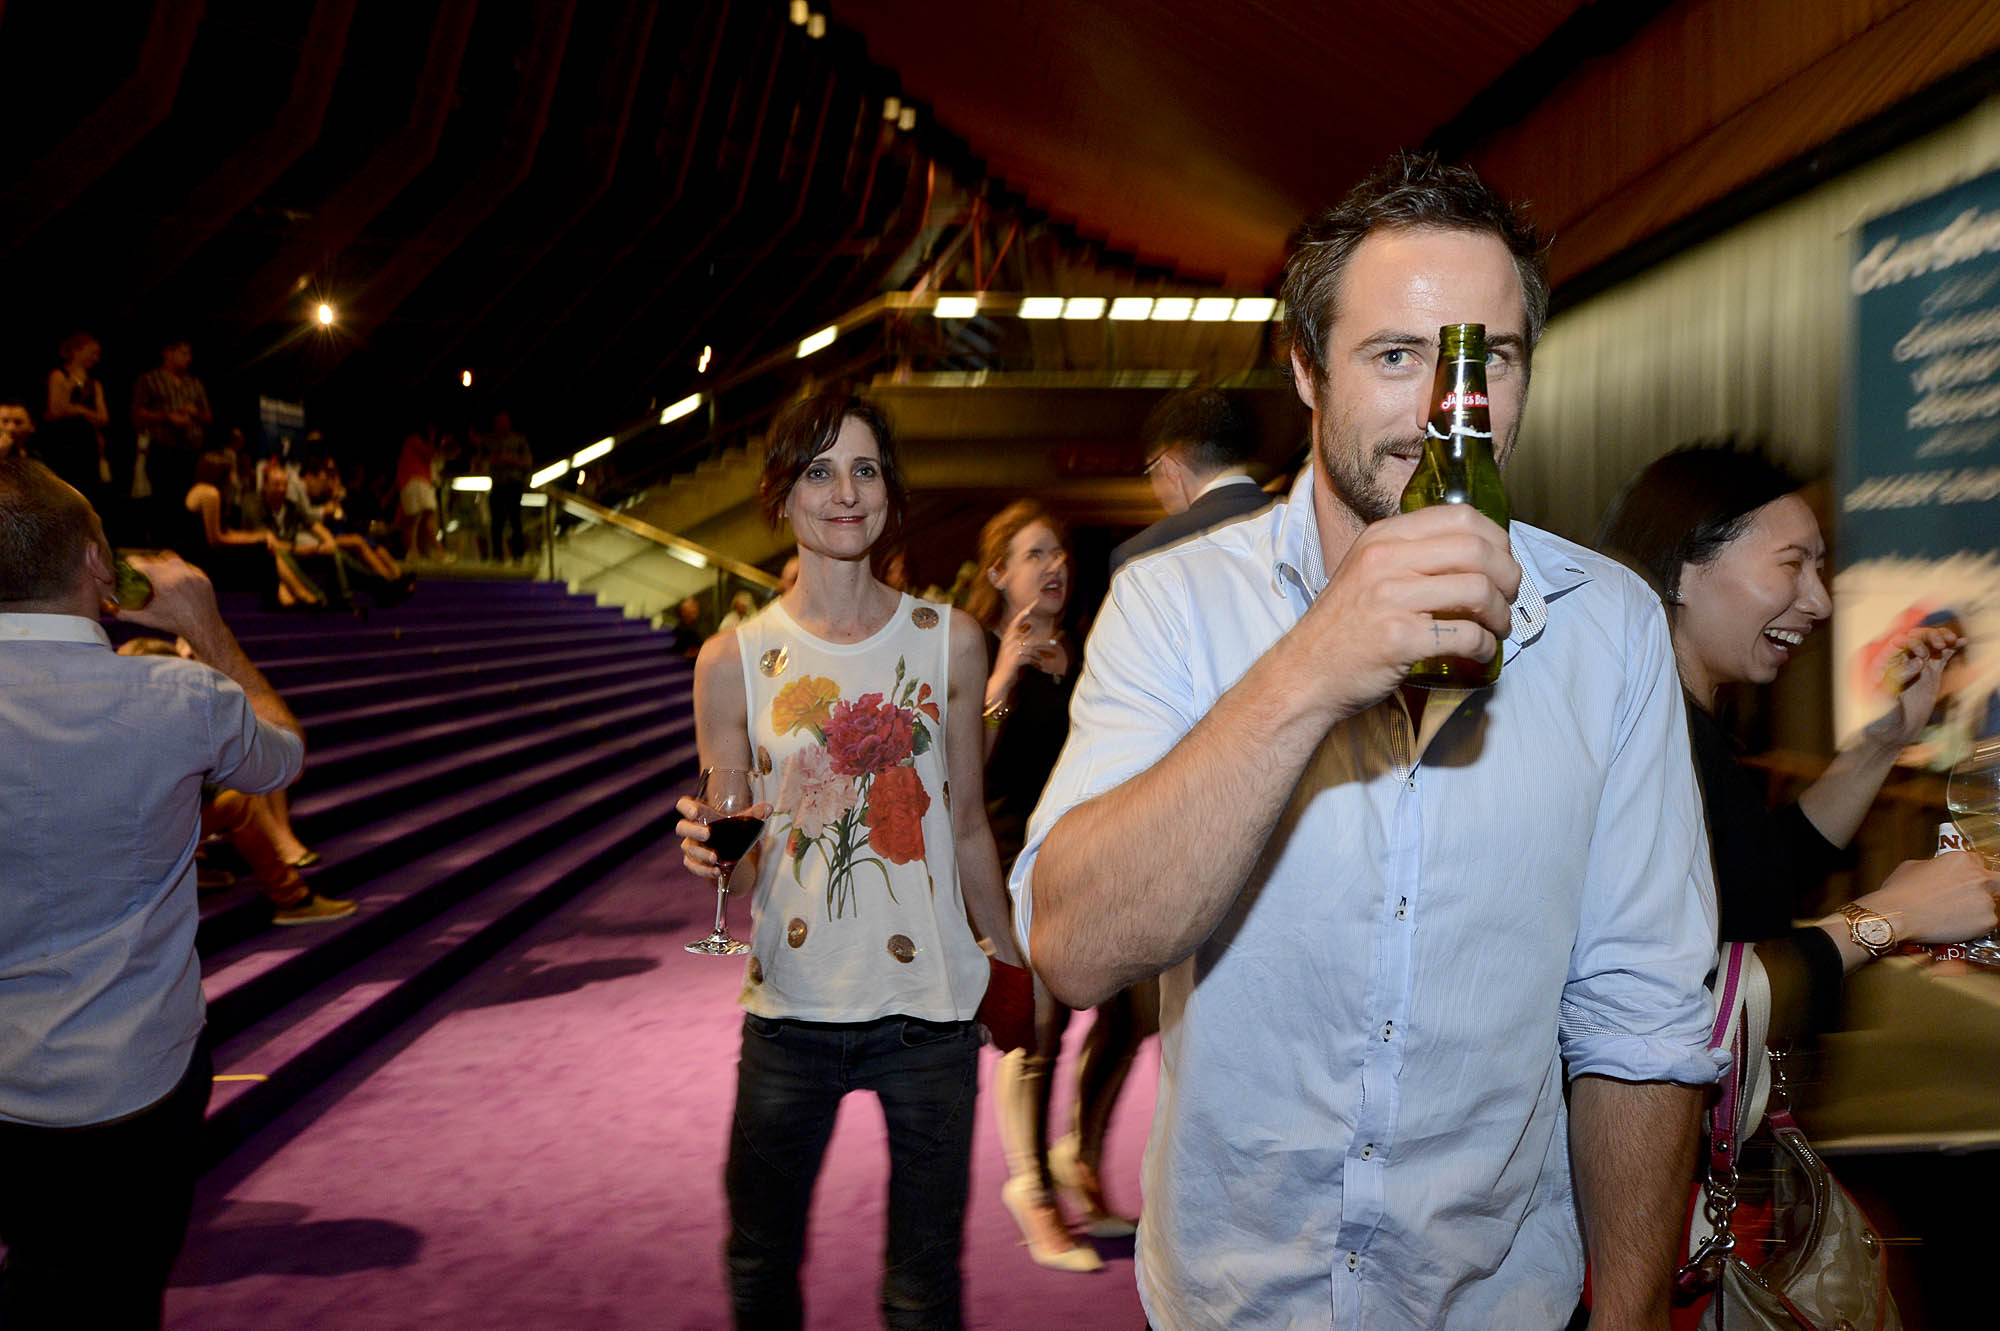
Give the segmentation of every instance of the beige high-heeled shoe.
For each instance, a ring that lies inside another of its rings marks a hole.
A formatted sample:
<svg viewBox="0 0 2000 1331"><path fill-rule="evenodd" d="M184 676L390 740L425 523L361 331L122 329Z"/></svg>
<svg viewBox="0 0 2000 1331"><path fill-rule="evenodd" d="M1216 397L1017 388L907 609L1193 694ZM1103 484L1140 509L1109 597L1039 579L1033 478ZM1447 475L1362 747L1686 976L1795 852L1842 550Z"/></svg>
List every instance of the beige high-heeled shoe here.
<svg viewBox="0 0 2000 1331"><path fill-rule="evenodd" d="M1103 1268L1102 1260L1091 1246L1075 1242L1063 1222L1060 1212L1052 1202L1037 1196L1039 1190L1031 1178L1011 1177L1002 1186L1001 1197L1020 1229L1033 1262L1052 1269L1081 1273L1095 1272ZM1068 1245L1058 1247L1058 1237Z"/></svg>
<svg viewBox="0 0 2000 1331"><path fill-rule="evenodd" d="M1136 1220L1110 1212L1100 1177L1094 1168L1082 1162L1079 1156L1080 1143L1076 1133L1070 1133L1051 1145L1048 1160L1050 1172L1059 1187L1068 1194L1085 1217L1082 1228L1089 1237L1107 1239L1129 1237L1136 1233Z"/></svg>

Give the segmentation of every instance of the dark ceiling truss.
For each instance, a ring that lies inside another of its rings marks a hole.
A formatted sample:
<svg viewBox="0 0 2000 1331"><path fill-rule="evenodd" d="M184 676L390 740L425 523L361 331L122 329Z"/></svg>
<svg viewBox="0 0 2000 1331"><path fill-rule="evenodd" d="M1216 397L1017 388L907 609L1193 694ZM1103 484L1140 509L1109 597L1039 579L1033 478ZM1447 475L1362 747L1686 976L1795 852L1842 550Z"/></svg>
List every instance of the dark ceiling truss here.
<svg viewBox="0 0 2000 1331"><path fill-rule="evenodd" d="M860 350L976 367L995 333L983 324L891 327L816 363L789 361L798 339L924 271L939 290L1081 270L1097 257L1072 229L1022 209L1018 196L979 181L976 160L925 111L911 132L883 113L902 85L838 24L815 40L778 0L715 0L687 7L662 0L323 0L274 7L265 0L159 0L148 8L75 6L72 0L10 0L0 7L0 103L19 123L0 263L15 318L0 330L0 391L36 396L59 337L85 326L105 343L104 376L114 398L153 360L160 335L189 336L227 424L250 426L258 394L304 401L311 423L380 452L417 416L460 425L505 405L549 457L641 420L649 409L767 367L729 390L728 417L755 422L803 382L824 382ZM688 450L686 426L640 442L633 465ZM961 254L944 252L970 201L984 224ZM103 55L79 71L48 55L81 47ZM320 301L333 308L330 329L312 320ZM1050 263L1051 246L1083 256Z"/></svg>

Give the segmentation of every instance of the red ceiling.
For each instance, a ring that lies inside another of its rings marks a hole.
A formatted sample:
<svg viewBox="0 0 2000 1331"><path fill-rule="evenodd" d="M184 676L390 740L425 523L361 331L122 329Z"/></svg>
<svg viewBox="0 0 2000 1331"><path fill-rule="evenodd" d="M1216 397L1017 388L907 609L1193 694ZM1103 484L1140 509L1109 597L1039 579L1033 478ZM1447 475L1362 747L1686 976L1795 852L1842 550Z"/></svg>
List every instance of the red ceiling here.
<svg viewBox="0 0 2000 1331"><path fill-rule="evenodd" d="M1275 276L1288 234L1307 212L1332 200L1395 147L1418 145L1585 4L1585 0L1511 0L1506 5L1437 0L1415 7L1298 0L1005 0L944 4L929 0L833 0L831 18L865 37L871 58L896 72L910 96L1033 205L1139 257L1241 287L1261 287Z"/></svg>

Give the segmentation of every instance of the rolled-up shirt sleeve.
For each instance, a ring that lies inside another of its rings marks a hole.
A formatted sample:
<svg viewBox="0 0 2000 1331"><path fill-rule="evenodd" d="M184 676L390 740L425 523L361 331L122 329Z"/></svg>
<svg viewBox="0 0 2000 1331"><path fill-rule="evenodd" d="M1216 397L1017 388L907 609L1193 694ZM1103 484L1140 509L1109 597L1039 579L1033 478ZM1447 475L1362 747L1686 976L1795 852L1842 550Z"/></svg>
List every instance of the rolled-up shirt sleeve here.
<svg viewBox="0 0 2000 1331"><path fill-rule="evenodd" d="M215 761L206 778L210 783L248 794L261 794L285 788L297 779L303 767L304 742L296 733L258 718L242 688L220 672L210 671L211 687L209 702L209 726Z"/></svg>
<svg viewBox="0 0 2000 1331"><path fill-rule="evenodd" d="M1717 919L1712 870L1678 678L1664 619L1635 581L1625 597L1633 659L1620 700L1615 743L1591 835L1582 912L1561 1007L1560 1040L1570 1076L1599 1075L1633 1081L1712 1082L1726 1061L1707 1049L1712 1003L1704 984L1716 954Z"/></svg>
<svg viewBox="0 0 2000 1331"><path fill-rule="evenodd" d="M1069 810L1149 769L1174 747L1202 714L1193 707L1194 687L1189 666L1187 597L1173 594L1177 578L1171 557L1159 557L1120 569L1086 643L1085 666L1071 700L1069 737L1028 823L1025 842L1009 877L1018 939L1028 948L1033 909L1032 879L1035 862L1050 830Z"/></svg>

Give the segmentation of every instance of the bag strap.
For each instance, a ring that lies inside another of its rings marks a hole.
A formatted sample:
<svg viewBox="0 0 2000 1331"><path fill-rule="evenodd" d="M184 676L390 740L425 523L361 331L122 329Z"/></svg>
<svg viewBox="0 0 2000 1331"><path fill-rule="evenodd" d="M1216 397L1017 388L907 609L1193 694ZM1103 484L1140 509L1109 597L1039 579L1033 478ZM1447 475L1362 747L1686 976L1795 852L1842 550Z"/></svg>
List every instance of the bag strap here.
<svg viewBox="0 0 2000 1331"><path fill-rule="evenodd" d="M1675 1275L1676 1300L1685 1306L1713 1290L1737 1243L1729 1225L1736 1204L1738 1130L1749 1081L1754 1072L1749 1065L1752 1024L1761 1026L1755 1035L1760 1055L1767 1015L1746 1012L1753 991L1763 992L1745 974L1750 959L1750 944L1729 943L1723 949L1717 976L1717 1006L1708 1049L1730 1049L1732 1056L1707 1115L1708 1156L1696 1224L1705 1219L1709 1231Z"/></svg>

